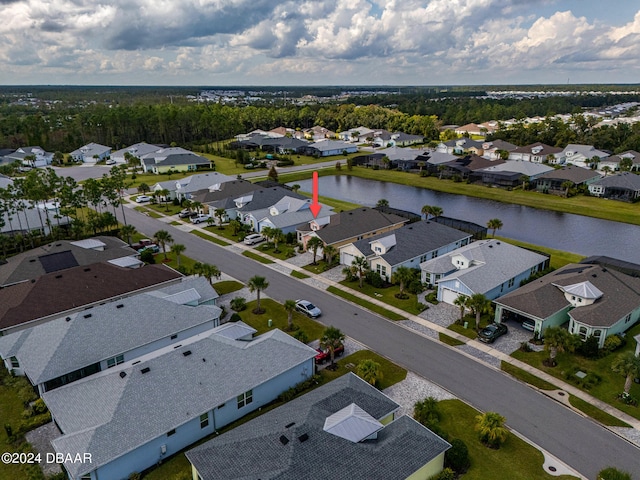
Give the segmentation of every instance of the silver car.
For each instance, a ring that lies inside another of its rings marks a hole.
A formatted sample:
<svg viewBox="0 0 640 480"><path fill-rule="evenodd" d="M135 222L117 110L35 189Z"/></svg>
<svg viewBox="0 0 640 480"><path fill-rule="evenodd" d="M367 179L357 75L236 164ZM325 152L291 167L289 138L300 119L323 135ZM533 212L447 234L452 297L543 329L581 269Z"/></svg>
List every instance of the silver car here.
<svg viewBox="0 0 640 480"><path fill-rule="evenodd" d="M320 317L322 313L320 309L309 301L298 299L300 300L296 300L296 310L297 310L312 318Z"/></svg>

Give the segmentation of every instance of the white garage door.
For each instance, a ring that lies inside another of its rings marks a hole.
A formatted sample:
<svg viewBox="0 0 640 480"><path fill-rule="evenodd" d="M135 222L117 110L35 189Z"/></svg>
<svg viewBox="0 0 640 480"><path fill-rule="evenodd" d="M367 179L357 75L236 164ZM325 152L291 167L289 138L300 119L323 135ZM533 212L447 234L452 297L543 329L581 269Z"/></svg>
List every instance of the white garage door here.
<svg viewBox="0 0 640 480"><path fill-rule="evenodd" d="M454 291L447 288L443 288L442 291L442 301L449 304L453 305L455 300L459 295L459 293Z"/></svg>
<svg viewBox="0 0 640 480"><path fill-rule="evenodd" d="M352 263L355 258L355 256L351 254L344 252L341 253L340 263L347 266L351 266Z"/></svg>

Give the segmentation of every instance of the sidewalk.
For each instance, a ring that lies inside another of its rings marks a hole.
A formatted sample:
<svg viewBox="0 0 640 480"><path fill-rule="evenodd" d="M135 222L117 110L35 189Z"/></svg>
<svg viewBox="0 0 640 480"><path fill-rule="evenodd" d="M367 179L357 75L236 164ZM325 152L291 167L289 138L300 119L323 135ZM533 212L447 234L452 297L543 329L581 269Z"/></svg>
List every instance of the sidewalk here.
<svg viewBox="0 0 640 480"><path fill-rule="evenodd" d="M628 435L621 433L626 430L619 427L605 427L614 433L640 446L640 421L579 389L559 379L514 358L486 344L457 333L442 326L371 297L366 296L366 300L371 303L393 312L422 327L422 331L408 326L401 321L395 322L401 327L435 341L440 333L445 334L460 341L472 351L480 352L484 355L476 356L459 347L447 347L454 348L467 357L495 369L500 370L499 362L506 362L550 383L558 388L557 390L537 390L584 416L582 412L572 407L569 401L569 394L579 398L621 420L630 425L635 430ZM288 275L293 269L310 277L302 281L315 288L325 291L329 286L333 286L353 295L360 297L362 292L340 284L336 281L311 272L291 263L263 253L258 249L240 243L236 243L224 248L239 255L244 251L250 251L273 262L263 265ZM210 236L229 242L227 239L209 231L199 224L197 225L186 224L176 217L175 219L182 222L187 228L175 227L187 231L198 230ZM129 203L130 209L137 205ZM174 220L173 216L169 221Z"/></svg>

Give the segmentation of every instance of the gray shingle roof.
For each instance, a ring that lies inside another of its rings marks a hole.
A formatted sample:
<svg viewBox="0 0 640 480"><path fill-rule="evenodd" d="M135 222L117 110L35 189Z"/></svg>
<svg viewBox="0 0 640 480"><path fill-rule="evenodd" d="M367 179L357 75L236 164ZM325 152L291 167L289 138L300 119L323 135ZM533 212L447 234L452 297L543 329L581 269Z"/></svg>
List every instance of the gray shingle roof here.
<svg viewBox="0 0 640 480"><path fill-rule="evenodd" d="M324 480L336 477L360 480L378 478L387 480L404 479L449 448L449 444L407 416L403 416L379 430L376 439L355 443L322 430L326 418L353 403L377 420L399 408L397 404L353 374L347 374L290 402L187 452L186 456L204 480L269 479L290 479L299 478ZM283 444L281 436L287 437L288 443ZM300 442L300 437L305 434L307 438Z"/></svg>
<svg viewBox="0 0 640 480"><path fill-rule="evenodd" d="M204 204L210 204L213 202L217 202L224 201L226 204L229 200L232 201L238 197L250 192L256 191L264 188L246 180L235 180L230 182L226 182L221 185L220 190L214 191L212 192L207 189L201 190L194 194L192 200L200 202Z"/></svg>
<svg viewBox="0 0 640 480"><path fill-rule="evenodd" d="M537 180L547 179L569 181L579 184L596 177L601 177L597 172L593 170L571 165L545 173L539 176Z"/></svg>
<svg viewBox="0 0 640 480"><path fill-rule="evenodd" d="M634 191L640 190L640 176L629 172L623 172L623 173L616 175L607 176L599 180L595 181L592 185L601 185L607 187L612 187L624 189L628 189Z"/></svg>
<svg viewBox="0 0 640 480"><path fill-rule="evenodd" d="M544 319L570 305L563 292L555 285L566 286L587 281L603 292L603 296L590 305L573 308L569 313L575 320L591 326L600 327L609 327L629 313L640 306L640 278L630 276L617 271L605 268L599 265L575 264L569 264L498 299L497 303L531 315L541 319Z"/></svg>
<svg viewBox="0 0 640 480"><path fill-rule="evenodd" d="M252 212L273 206L285 197L290 197L294 199L307 200L307 197L282 187L275 187L265 188L263 187L248 194L253 196L252 200L244 206L238 209L239 212Z"/></svg>
<svg viewBox="0 0 640 480"><path fill-rule="evenodd" d="M187 165L209 165L212 161L204 157L202 157L193 153L185 153L181 154L171 154L165 157L146 157L142 160L144 164L150 166L164 166Z"/></svg>
<svg viewBox="0 0 640 480"><path fill-rule="evenodd" d="M220 317L221 309L214 306L186 306L143 293L70 315L68 322L64 317L0 338L0 353L3 358L17 356L22 367L33 383L39 384L76 370L158 340L195 326L203 324ZM185 279L182 283L172 286L171 291L178 287L183 291L193 288L199 279Z"/></svg>
<svg viewBox="0 0 640 480"><path fill-rule="evenodd" d="M316 231L317 236L321 238L325 244L331 244L346 240L353 237L371 232L394 225L400 225L407 222L408 220L397 215L384 213L374 209L366 207L364 207L340 213L331 217L330 223L320 230Z"/></svg>
<svg viewBox="0 0 640 480"><path fill-rule="evenodd" d="M134 366L127 363L96 375L45 393L43 398L64 435L51 443L58 452L92 452L92 464L64 464L72 475L78 476L93 470L176 428L223 403L235 400L237 396L313 358L318 352L278 330L273 330L250 341L232 340L216 334L215 330L175 349L171 346ZM189 349L192 355L182 355ZM149 367L148 374L140 371Z"/></svg>
<svg viewBox="0 0 640 480"><path fill-rule="evenodd" d="M378 235L355 242L354 246L367 256L373 253L370 246L373 241L387 237L395 234L396 244L388 252L379 256L392 266L400 264L412 258L438 249L446 245L471 237L471 235L435 222L419 221L394 230L390 232Z"/></svg>

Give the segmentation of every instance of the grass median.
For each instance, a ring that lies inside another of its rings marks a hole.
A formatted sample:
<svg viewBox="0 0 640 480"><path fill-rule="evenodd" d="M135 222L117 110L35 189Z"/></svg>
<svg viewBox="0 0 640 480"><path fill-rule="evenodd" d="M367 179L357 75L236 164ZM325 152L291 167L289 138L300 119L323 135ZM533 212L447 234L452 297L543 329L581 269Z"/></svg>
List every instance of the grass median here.
<svg viewBox="0 0 640 480"><path fill-rule="evenodd" d="M331 286L326 289L329 292L361 306L377 314L394 321L403 320L405 319L405 317L370 302L354 295L343 291L335 287Z"/></svg>

